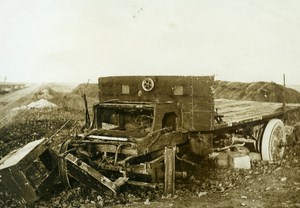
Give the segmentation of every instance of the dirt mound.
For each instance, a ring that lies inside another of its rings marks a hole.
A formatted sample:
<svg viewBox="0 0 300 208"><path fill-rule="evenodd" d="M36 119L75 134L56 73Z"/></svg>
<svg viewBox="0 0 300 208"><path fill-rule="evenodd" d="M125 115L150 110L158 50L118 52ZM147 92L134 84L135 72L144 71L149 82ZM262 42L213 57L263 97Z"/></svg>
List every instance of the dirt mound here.
<svg viewBox="0 0 300 208"><path fill-rule="evenodd" d="M99 92L98 88L98 84L81 84L79 85L71 92L78 95L81 95L86 94L88 98L89 97L93 97L98 98L98 92Z"/></svg>
<svg viewBox="0 0 300 208"><path fill-rule="evenodd" d="M56 108L57 106L57 105L44 99L40 99L39 101L33 102L28 105L26 105L30 108L40 108L38 109L43 108Z"/></svg>
<svg viewBox="0 0 300 208"><path fill-rule="evenodd" d="M273 82L259 82L247 83L235 82L219 81L215 81L215 98L219 98L239 100L248 100L266 102L283 102L284 87L280 85ZM293 89L289 88L285 88L285 98L287 103L300 103L300 93Z"/></svg>
<svg viewBox="0 0 300 208"><path fill-rule="evenodd" d="M13 109L14 110L20 110L35 109L54 108L58 107L57 106L57 105L44 99L41 99L35 102L32 102L29 104L25 106L21 106Z"/></svg>
<svg viewBox="0 0 300 208"><path fill-rule="evenodd" d="M235 82L221 81L217 80L214 85L215 91L215 99L222 98L226 99L243 100L248 100L266 102L283 102L284 87L280 85L273 82L257 82L249 83ZM84 93L90 98L98 99L98 84L79 84L72 92L72 94L79 95L83 95ZM287 103L300 103L300 92L294 89L285 87L285 98Z"/></svg>

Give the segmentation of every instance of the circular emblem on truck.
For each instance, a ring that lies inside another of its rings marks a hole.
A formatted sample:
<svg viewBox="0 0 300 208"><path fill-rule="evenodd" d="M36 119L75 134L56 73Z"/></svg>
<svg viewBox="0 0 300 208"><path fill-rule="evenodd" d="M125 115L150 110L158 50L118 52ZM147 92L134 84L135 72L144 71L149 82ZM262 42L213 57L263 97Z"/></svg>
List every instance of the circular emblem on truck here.
<svg viewBox="0 0 300 208"><path fill-rule="evenodd" d="M150 78L145 78L142 82L142 86L143 90L147 91L147 92L151 91L154 87L154 81Z"/></svg>

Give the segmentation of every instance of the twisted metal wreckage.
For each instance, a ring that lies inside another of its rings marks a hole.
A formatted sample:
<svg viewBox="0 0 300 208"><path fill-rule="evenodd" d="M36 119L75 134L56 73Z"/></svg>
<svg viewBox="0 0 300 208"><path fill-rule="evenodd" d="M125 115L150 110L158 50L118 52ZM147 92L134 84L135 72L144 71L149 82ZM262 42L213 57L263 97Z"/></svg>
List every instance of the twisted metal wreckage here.
<svg viewBox="0 0 300 208"><path fill-rule="evenodd" d="M53 145L51 138L34 141L17 150L12 152L0 161L0 174L2 182L9 192L13 193L16 199L24 203L34 202L38 199L58 180L70 188L74 179L96 190L102 190L106 188L116 193L119 187L125 184L154 187L160 184L164 185L165 194L174 194L175 188L175 180L186 178L188 170L179 163L195 164L187 158L204 158L214 151L219 151L239 145L245 145L250 146L252 151L259 152L264 160L275 160L282 157L286 141L282 120L287 107L278 103L261 103L248 101L214 100L213 84L214 76L151 76L147 77L137 76L130 77L107 77L99 78L99 103L93 106L93 119L91 123L86 107L86 125L81 132L62 140L59 145Z"/></svg>

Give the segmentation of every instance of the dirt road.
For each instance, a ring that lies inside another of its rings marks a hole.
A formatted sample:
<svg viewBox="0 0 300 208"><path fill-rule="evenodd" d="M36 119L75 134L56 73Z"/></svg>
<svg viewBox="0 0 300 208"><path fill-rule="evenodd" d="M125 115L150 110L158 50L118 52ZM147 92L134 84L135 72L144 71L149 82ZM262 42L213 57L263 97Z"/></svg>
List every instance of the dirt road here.
<svg viewBox="0 0 300 208"><path fill-rule="evenodd" d="M26 103L26 99L22 99L29 96L30 96L36 92L41 88L42 84L32 84L27 87L17 91L13 92L0 96L0 127L6 121L11 114L11 110L14 108L24 104L25 101Z"/></svg>
<svg viewBox="0 0 300 208"><path fill-rule="evenodd" d="M27 87L13 92L0 96L0 104L1 104L0 108L2 111L2 108L6 107L14 103L20 99L21 98L25 96L27 96L37 91L43 85L41 84L31 84Z"/></svg>

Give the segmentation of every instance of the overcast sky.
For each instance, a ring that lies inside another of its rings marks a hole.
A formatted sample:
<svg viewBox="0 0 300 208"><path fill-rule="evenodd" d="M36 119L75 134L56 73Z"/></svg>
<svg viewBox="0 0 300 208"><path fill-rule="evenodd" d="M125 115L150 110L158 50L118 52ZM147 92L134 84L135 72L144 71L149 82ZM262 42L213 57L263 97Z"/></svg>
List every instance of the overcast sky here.
<svg viewBox="0 0 300 208"><path fill-rule="evenodd" d="M300 84L299 76L300 68L300 1L296 0L191 0L187 1L177 0L153 0L149 1L135 0L106 1L98 0L4 0L0 2L0 80L7 76L7 81L26 82L88 82L96 82L99 76L124 75L215 75L215 79L246 82L259 81L274 81L281 84L283 75L286 74L287 84Z"/></svg>

